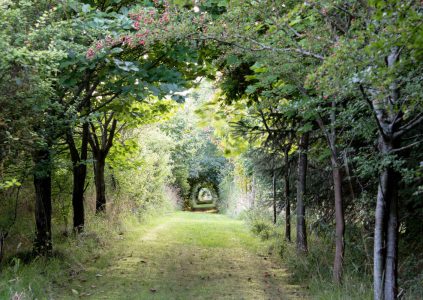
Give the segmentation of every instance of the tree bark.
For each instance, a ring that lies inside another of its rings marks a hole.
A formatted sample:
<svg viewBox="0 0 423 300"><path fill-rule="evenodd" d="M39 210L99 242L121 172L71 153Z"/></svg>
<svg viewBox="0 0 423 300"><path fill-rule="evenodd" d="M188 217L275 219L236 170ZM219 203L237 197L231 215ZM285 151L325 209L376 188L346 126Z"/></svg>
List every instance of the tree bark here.
<svg viewBox="0 0 423 300"><path fill-rule="evenodd" d="M4 245L5 235L2 233L0 233L0 274L1 272L1 263L3 259L4 255Z"/></svg>
<svg viewBox="0 0 423 300"><path fill-rule="evenodd" d="M391 188L388 206L389 211L387 224L386 247L385 278L384 285L384 289L385 299L389 300L393 300L397 298L398 291L397 288L398 284L397 282L398 272L397 268L398 260L398 206L398 197L397 199L398 191L397 184L399 176L396 175L398 174L394 171L391 177L393 177L390 183Z"/></svg>
<svg viewBox="0 0 423 300"><path fill-rule="evenodd" d="M84 228L85 219L84 212L84 193L87 170L86 162L88 153L88 143L89 127L88 123L83 124L81 152L80 155L75 144L72 132L68 131L67 134L67 141L71 155L73 166L73 191L72 195L73 217L73 227L75 232L82 232Z"/></svg>
<svg viewBox="0 0 423 300"><path fill-rule="evenodd" d="M253 173L252 178L252 184L251 195L252 193L251 198L251 203L250 208L254 208L255 204L256 192L255 184L256 185L255 181L255 177Z"/></svg>
<svg viewBox="0 0 423 300"><path fill-rule="evenodd" d="M95 157L94 168L94 172L96 191L96 211L97 213L105 211L106 205L106 200L105 177L105 173L104 175L105 167L105 156L100 153Z"/></svg>
<svg viewBox="0 0 423 300"><path fill-rule="evenodd" d="M374 298L377 300L393 300L397 298L397 275L398 253L398 182L400 177L391 164L382 170L379 179L375 218L374 249ZM386 98L381 100L376 97L370 102L377 121L379 132L378 144L380 153L385 156L395 152L400 144L401 136L404 133L397 129L401 127L403 114L402 110L398 111L395 105L399 103L400 99L400 89L395 79L390 86L390 95ZM393 47L390 54L386 57L387 68L393 70L399 59L400 49L397 47Z"/></svg>
<svg viewBox="0 0 423 300"><path fill-rule="evenodd" d="M343 202L342 191L342 181L341 164L338 157L339 155L337 147L336 117L336 102L332 101L329 115L330 123L330 130L327 130L321 118L317 118L317 123L325 135L331 155L331 167L332 171L334 192L335 210L335 252L333 268L333 280L335 284L340 284L342 280L343 267L345 243L344 239L345 229L345 222Z"/></svg>
<svg viewBox="0 0 423 300"><path fill-rule="evenodd" d="M275 158L273 159L272 174L272 180L273 198L273 223L276 224L277 220L277 199L276 180L276 173L275 162Z"/></svg>
<svg viewBox="0 0 423 300"><path fill-rule="evenodd" d="M298 170L297 193L297 236L296 245L298 253L308 253L306 228L305 211L304 196L306 192L306 186L307 164L307 153L309 142L309 133L305 133L300 137L299 148Z"/></svg>
<svg viewBox="0 0 423 300"><path fill-rule="evenodd" d="M98 137L96 133L96 128L92 122L91 125L91 131L89 131L88 139L92 150L94 159L95 159L94 166L94 175L96 190L96 212L99 213L105 211L106 207L106 199L105 176L105 161L110 149L113 144L113 140L116 132L117 120L113 119L114 113L111 113L108 117L106 113L104 115L104 125L101 120L99 120L100 126L100 130L101 136ZM111 125L109 130L108 131L109 125Z"/></svg>
<svg viewBox="0 0 423 300"><path fill-rule="evenodd" d="M37 150L33 157L35 165L34 179L35 195L35 209L36 231L36 238L34 244L34 250L37 255L48 256L51 254L52 250L51 223L52 208L51 185L52 180L51 176L50 161L51 158L49 149Z"/></svg>
<svg viewBox="0 0 423 300"><path fill-rule="evenodd" d="M340 166L337 162L336 158L332 158L332 168L334 187L335 209L336 228L335 231L335 241L336 247L334 260L333 279L335 283L341 283L342 279L343 268L344 254L345 243L344 238L345 228L344 211L342 195L342 175L340 170Z"/></svg>
<svg viewBox="0 0 423 300"><path fill-rule="evenodd" d="M396 171L391 167L387 167L381 174L379 180L375 219L374 248L374 299L392 300L396 299L397 291L397 277L398 235L398 218L397 205L398 183L399 177ZM379 139L379 146L382 153L386 154L396 148L381 136Z"/></svg>
<svg viewBox="0 0 423 300"><path fill-rule="evenodd" d="M291 223L290 218L291 218L290 197L289 172L290 168L290 166L288 152L289 154L289 149L288 147L285 151L284 155L285 163L284 183L285 189L284 188L285 204L285 211L286 215L285 222L285 237L286 241L291 242Z"/></svg>

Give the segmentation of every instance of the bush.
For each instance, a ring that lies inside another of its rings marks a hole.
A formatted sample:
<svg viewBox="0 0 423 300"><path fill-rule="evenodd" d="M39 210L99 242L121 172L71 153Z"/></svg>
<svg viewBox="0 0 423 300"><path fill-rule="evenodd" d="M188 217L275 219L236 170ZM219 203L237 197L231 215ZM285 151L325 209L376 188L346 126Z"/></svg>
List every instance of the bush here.
<svg viewBox="0 0 423 300"><path fill-rule="evenodd" d="M245 220L248 225L253 233L257 235L263 240L269 240L270 238L279 239L279 234L277 230L278 228L273 223L269 212L263 209L254 209L245 211L239 216Z"/></svg>

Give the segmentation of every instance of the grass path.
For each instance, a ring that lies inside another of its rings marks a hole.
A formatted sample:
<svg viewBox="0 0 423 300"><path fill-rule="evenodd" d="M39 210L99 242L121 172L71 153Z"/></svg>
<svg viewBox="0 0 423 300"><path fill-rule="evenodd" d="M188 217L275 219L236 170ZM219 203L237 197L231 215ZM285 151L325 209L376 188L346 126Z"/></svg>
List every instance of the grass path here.
<svg viewBox="0 0 423 300"><path fill-rule="evenodd" d="M57 286L55 293L58 299L224 299L295 299L295 289L286 285L286 272L266 254L263 243L251 235L243 223L221 215L213 214L179 212L159 218L147 225L133 225L109 248L104 256L96 257L90 262L85 262L82 269L70 275L70 281Z"/></svg>

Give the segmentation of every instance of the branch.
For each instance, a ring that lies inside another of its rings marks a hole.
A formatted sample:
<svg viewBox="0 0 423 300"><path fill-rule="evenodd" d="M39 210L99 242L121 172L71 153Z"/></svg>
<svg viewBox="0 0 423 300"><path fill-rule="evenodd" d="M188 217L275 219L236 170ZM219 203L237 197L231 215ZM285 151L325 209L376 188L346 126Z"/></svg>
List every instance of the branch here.
<svg viewBox="0 0 423 300"><path fill-rule="evenodd" d="M80 160L79 154L76 146L75 143L72 132L70 128L69 127L66 131L66 141L70 151L72 162L73 160L74 164Z"/></svg>
<svg viewBox="0 0 423 300"><path fill-rule="evenodd" d="M337 159L336 151L334 148L335 146L326 128L320 115L319 113L317 120L316 120L326 139L330 150L331 152L331 154L336 161Z"/></svg>
<svg viewBox="0 0 423 300"><path fill-rule="evenodd" d="M100 105L94 108L89 112L85 115L83 116L86 116L94 112L98 111L103 108L109 104L119 96L121 92L118 92L111 97L111 98L104 102Z"/></svg>
<svg viewBox="0 0 423 300"><path fill-rule="evenodd" d="M93 151L98 152L100 148L99 143L99 141L97 136L95 133L96 130L95 127L92 122L90 122L91 130L89 130L89 142Z"/></svg>
<svg viewBox="0 0 423 300"><path fill-rule="evenodd" d="M310 52L301 48L280 48L269 46L247 37L237 36L236 37L242 38L247 40L261 47L259 48L252 48L243 46L237 43L232 41L228 41L212 36L202 36L198 38L201 40L213 40L220 43L227 45L232 46L248 51L264 51L266 50L276 52L294 52L300 54L304 56L312 57L318 59L322 61L325 59L322 55Z"/></svg>
<svg viewBox="0 0 423 300"><path fill-rule="evenodd" d="M370 107L375 120L379 131L381 135L385 138L386 138L386 136L385 132L380 123L377 117L373 104L365 92L364 88L362 84L360 84L359 87L364 99L366 100Z"/></svg>
<svg viewBox="0 0 423 300"><path fill-rule="evenodd" d="M117 120L115 118L112 123L112 125L109 136L108 135L107 143L105 151L107 154L108 152L112 146L117 124Z"/></svg>
<svg viewBox="0 0 423 300"><path fill-rule="evenodd" d="M407 132L408 131L420 125L421 124L423 124L423 112L421 112L412 120L410 121L406 124L400 127L398 131L394 134L394 138L397 138L401 136Z"/></svg>
<svg viewBox="0 0 423 300"><path fill-rule="evenodd" d="M423 141L420 140L406 146L389 151L392 153L395 153L411 148L423 142Z"/></svg>

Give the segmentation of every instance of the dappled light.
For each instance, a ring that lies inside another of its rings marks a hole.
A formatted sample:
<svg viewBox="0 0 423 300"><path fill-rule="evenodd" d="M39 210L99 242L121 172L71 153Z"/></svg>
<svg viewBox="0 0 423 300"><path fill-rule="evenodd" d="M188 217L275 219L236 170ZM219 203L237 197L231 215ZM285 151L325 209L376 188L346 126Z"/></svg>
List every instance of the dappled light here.
<svg viewBox="0 0 423 300"><path fill-rule="evenodd" d="M395 300L404 299L423 299L423 175L423 1L413 0L318 0L299 1L247 0L0 0L0 300L57 299L353 299Z"/></svg>

